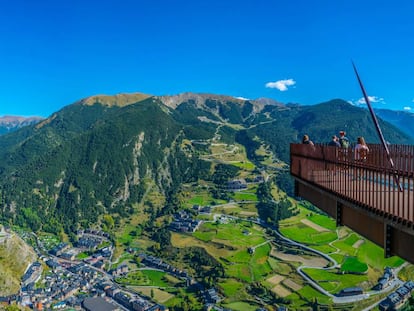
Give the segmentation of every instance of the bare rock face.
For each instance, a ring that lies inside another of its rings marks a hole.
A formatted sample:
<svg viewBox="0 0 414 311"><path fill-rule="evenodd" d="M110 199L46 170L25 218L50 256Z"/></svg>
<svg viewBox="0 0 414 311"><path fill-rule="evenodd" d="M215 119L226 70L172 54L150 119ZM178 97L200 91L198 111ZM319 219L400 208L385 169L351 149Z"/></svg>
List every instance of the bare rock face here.
<svg viewBox="0 0 414 311"><path fill-rule="evenodd" d="M19 236L12 232L8 232L1 228L0 229L0 296L5 296L14 294L19 290L21 278L28 266L36 260L36 255L33 249L24 242Z"/></svg>
<svg viewBox="0 0 414 311"><path fill-rule="evenodd" d="M228 101L244 103L245 99L238 98L224 95L219 95L204 93L195 93L187 92L176 95L166 96L160 96L159 98L163 104L173 109L182 103L187 101L192 100L196 103L196 106L203 106L207 99L220 101L223 102Z"/></svg>

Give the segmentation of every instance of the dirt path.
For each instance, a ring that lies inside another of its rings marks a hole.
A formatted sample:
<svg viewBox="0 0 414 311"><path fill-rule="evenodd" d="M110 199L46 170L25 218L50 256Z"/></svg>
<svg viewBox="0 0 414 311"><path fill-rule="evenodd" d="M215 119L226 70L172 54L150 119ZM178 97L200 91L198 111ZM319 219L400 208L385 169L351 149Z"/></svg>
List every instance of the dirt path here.
<svg viewBox="0 0 414 311"><path fill-rule="evenodd" d="M331 231L307 219L302 219L301 222L306 225L314 229L319 232L327 232Z"/></svg>
<svg viewBox="0 0 414 311"><path fill-rule="evenodd" d="M272 249L271 255L282 260L287 261L299 262L306 266L318 267L321 268L326 267L326 266L329 262L325 259L321 257L313 257L308 259L298 255L287 254L285 253L274 251Z"/></svg>

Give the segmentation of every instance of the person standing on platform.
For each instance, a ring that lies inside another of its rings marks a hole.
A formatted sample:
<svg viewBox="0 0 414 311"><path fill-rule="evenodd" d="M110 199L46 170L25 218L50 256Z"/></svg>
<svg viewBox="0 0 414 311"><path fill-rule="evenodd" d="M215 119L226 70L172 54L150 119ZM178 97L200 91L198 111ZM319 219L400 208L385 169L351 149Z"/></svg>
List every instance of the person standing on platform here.
<svg viewBox="0 0 414 311"><path fill-rule="evenodd" d="M354 159L356 162L354 176L353 180L357 179L359 180L363 177L364 173L364 169L363 164L367 161L367 157L369 150L369 149L363 137L358 137L357 139L357 143L354 148Z"/></svg>
<svg viewBox="0 0 414 311"><path fill-rule="evenodd" d="M328 146L341 147L340 142L339 144L338 138L335 134L334 136L333 134L332 139L328 144Z"/></svg>
<svg viewBox="0 0 414 311"><path fill-rule="evenodd" d="M340 135L339 140L340 146L343 148L348 148L349 146L349 140L346 136L346 132L344 131L340 131L339 134Z"/></svg>
<svg viewBox="0 0 414 311"><path fill-rule="evenodd" d="M310 139L308 135L304 135L302 140L302 144L308 144L313 146L314 144Z"/></svg>
<svg viewBox="0 0 414 311"><path fill-rule="evenodd" d="M328 160L330 164L327 164L327 168L329 172L334 172L335 175L335 171L337 168L337 164L336 164L338 160L339 149L341 146L336 135L332 135L332 139L327 145L330 147L336 147L334 148L327 148L326 153L327 160Z"/></svg>
<svg viewBox="0 0 414 311"><path fill-rule="evenodd" d="M339 151L339 160L346 164L347 161L349 161L348 154L349 143L349 139L346 136L346 132L344 131L340 131L339 134L339 142L341 147ZM346 168L346 167L347 166L343 167Z"/></svg>
<svg viewBox="0 0 414 311"><path fill-rule="evenodd" d="M357 139L357 143L354 149L355 159L356 161L365 162L367 158L367 155L369 151L369 148L366 143L364 139L364 137L358 137Z"/></svg>

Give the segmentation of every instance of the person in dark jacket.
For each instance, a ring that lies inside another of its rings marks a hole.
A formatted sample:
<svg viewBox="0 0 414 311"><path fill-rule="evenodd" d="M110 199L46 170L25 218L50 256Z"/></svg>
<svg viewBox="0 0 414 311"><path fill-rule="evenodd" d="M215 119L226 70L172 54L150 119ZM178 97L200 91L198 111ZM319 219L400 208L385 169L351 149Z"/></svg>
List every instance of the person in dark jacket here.
<svg viewBox="0 0 414 311"><path fill-rule="evenodd" d="M339 144L338 138L335 134L334 136L333 134L332 139L328 144L328 146L341 147L340 142Z"/></svg>
<svg viewBox="0 0 414 311"><path fill-rule="evenodd" d="M302 141L303 144L308 144L313 146L314 144L310 139L308 135L304 135Z"/></svg>

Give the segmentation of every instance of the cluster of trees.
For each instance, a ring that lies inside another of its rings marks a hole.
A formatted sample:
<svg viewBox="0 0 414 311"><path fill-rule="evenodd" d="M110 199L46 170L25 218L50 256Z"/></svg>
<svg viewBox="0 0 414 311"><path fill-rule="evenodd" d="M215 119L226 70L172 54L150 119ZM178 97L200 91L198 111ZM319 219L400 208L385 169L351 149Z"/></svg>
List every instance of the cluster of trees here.
<svg viewBox="0 0 414 311"><path fill-rule="evenodd" d="M290 304L291 302L289 299L278 297L276 293L269 289L265 287L262 283L258 282L252 282L247 288L247 292L253 296L255 297L259 297L265 302L270 305L281 304Z"/></svg>
<svg viewBox="0 0 414 311"><path fill-rule="evenodd" d="M183 260L185 264L191 267L197 277L206 287L210 287L215 285L220 277L224 277L225 273L224 267L202 247L189 247L184 249Z"/></svg>
<svg viewBox="0 0 414 311"><path fill-rule="evenodd" d="M288 199L286 195L278 201L275 201L271 193L271 182L265 182L260 184L257 190L257 196L259 200L257 207L260 218L265 220L269 223L273 224L277 226L278 222L283 219L291 217L293 214L291 207L292 207L292 203Z"/></svg>

